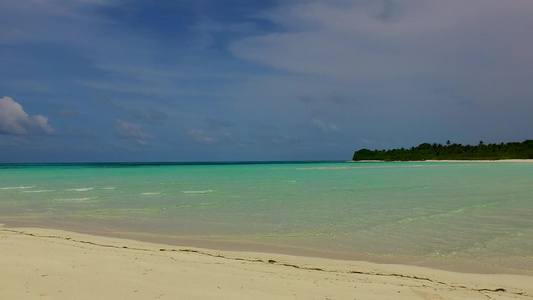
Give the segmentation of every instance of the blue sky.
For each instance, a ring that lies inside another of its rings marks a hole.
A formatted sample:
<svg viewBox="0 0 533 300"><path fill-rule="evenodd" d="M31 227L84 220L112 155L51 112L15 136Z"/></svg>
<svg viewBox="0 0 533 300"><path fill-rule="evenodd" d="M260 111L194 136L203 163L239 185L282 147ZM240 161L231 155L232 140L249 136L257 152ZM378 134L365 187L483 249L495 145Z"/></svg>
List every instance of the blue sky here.
<svg viewBox="0 0 533 300"><path fill-rule="evenodd" d="M8 0L0 2L0 162L159 161L312 160L347 160L359 148L377 149L415 146L423 142L475 144L520 141L533 138L533 33L533 0L466 0L427 1L423 0L329 0L248 1L244 0L151 1L125 0Z"/></svg>

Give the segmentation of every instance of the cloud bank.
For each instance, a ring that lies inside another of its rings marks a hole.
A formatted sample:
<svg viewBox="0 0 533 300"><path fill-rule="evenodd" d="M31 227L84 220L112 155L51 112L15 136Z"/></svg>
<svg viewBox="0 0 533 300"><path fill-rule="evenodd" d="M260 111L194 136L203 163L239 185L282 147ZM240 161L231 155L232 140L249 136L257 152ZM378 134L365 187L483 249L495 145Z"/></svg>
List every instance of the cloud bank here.
<svg viewBox="0 0 533 300"><path fill-rule="evenodd" d="M29 115L26 113L21 105L9 97L5 96L0 101L0 134L18 135L39 134L50 134L55 133L53 129L48 123L48 118L41 115Z"/></svg>

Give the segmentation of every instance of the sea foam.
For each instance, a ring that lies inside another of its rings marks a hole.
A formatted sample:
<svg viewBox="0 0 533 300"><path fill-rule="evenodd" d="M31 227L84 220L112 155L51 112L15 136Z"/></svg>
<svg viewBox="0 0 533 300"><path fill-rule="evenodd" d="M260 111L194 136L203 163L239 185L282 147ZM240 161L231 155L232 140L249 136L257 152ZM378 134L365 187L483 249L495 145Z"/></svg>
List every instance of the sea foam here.
<svg viewBox="0 0 533 300"><path fill-rule="evenodd" d="M189 194L204 194L213 192L213 190L209 189L210 190L206 190L192 191L182 191L182 193Z"/></svg>
<svg viewBox="0 0 533 300"><path fill-rule="evenodd" d="M82 188L77 188L71 189L67 189L67 191L75 191L82 192L89 191L95 189L92 187L86 187Z"/></svg>
<svg viewBox="0 0 533 300"><path fill-rule="evenodd" d="M29 190L27 191L22 191L25 193L36 193L51 192L55 190Z"/></svg>
<svg viewBox="0 0 533 300"><path fill-rule="evenodd" d="M80 202L92 200L97 199L93 197L82 197L80 198L76 198L58 199L54 199L55 201L64 202Z"/></svg>
<svg viewBox="0 0 533 300"><path fill-rule="evenodd" d="M144 196L150 196L159 195L162 193L158 192L143 192L145 193L140 193Z"/></svg>
<svg viewBox="0 0 533 300"><path fill-rule="evenodd" d="M10 186L8 187L4 187L0 188L2 190L7 190L24 189L29 189L37 187L35 186Z"/></svg>

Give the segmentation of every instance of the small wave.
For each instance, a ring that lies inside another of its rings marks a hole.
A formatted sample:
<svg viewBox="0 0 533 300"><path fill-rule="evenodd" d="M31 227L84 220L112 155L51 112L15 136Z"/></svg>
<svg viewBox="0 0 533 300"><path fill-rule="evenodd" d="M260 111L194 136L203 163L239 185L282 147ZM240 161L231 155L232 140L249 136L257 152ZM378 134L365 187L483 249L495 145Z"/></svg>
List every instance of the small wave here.
<svg viewBox="0 0 533 300"><path fill-rule="evenodd" d="M54 199L55 201L64 202L80 202L92 200L97 198L91 197L82 197L80 198L76 198L58 199Z"/></svg>
<svg viewBox="0 0 533 300"><path fill-rule="evenodd" d="M159 195L162 193L158 192L143 192L145 193L140 193L144 196L150 196Z"/></svg>
<svg viewBox="0 0 533 300"><path fill-rule="evenodd" d="M79 188L71 189L67 189L67 191L76 191L81 192L93 190L95 188L89 187L85 188Z"/></svg>
<svg viewBox="0 0 533 300"><path fill-rule="evenodd" d="M108 187L104 187L101 189L106 190L115 190L116 188L117 187L110 186Z"/></svg>
<svg viewBox="0 0 533 300"><path fill-rule="evenodd" d="M29 191L22 191L25 193L36 193L51 192L55 190L31 190Z"/></svg>
<svg viewBox="0 0 533 300"><path fill-rule="evenodd" d="M362 168L360 167L352 166L348 167L344 166L336 166L334 167L300 167L295 169L298 170L342 170L353 169ZM365 167L368 168L370 167Z"/></svg>
<svg viewBox="0 0 533 300"><path fill-rule="evenodd" d="M29 189L37 187L35 186L14 186L12 187L4 187L0 188L2 190L8 190L25 189Z"/></svg>
<svg viewBox="0 0 533 300"><path fill-rule="evenodd" d="M182 191L182 193L189 194L204 194L213 192L214 191L210 189L208 190L192 191Z"/></svg>

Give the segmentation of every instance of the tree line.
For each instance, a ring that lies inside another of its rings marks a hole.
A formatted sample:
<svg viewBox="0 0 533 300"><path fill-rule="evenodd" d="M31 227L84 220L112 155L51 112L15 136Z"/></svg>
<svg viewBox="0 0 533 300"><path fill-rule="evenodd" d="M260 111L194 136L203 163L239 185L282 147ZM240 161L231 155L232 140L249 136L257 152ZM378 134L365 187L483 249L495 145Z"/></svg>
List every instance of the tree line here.
<svg viewBox="0 0 533 300"><path fill-rule="evenodd" d="M494 144L486 144L481 140L478 145L462 145L448 141L445 145L433 143L423 143L415 147L386 150L371 150L364 148L355 152L353 156L353 161L369 160L392 161L409 161L432 160L490 160L513 159L533 159L533 140L527 140L521 143L517 142Z"/></svg>

